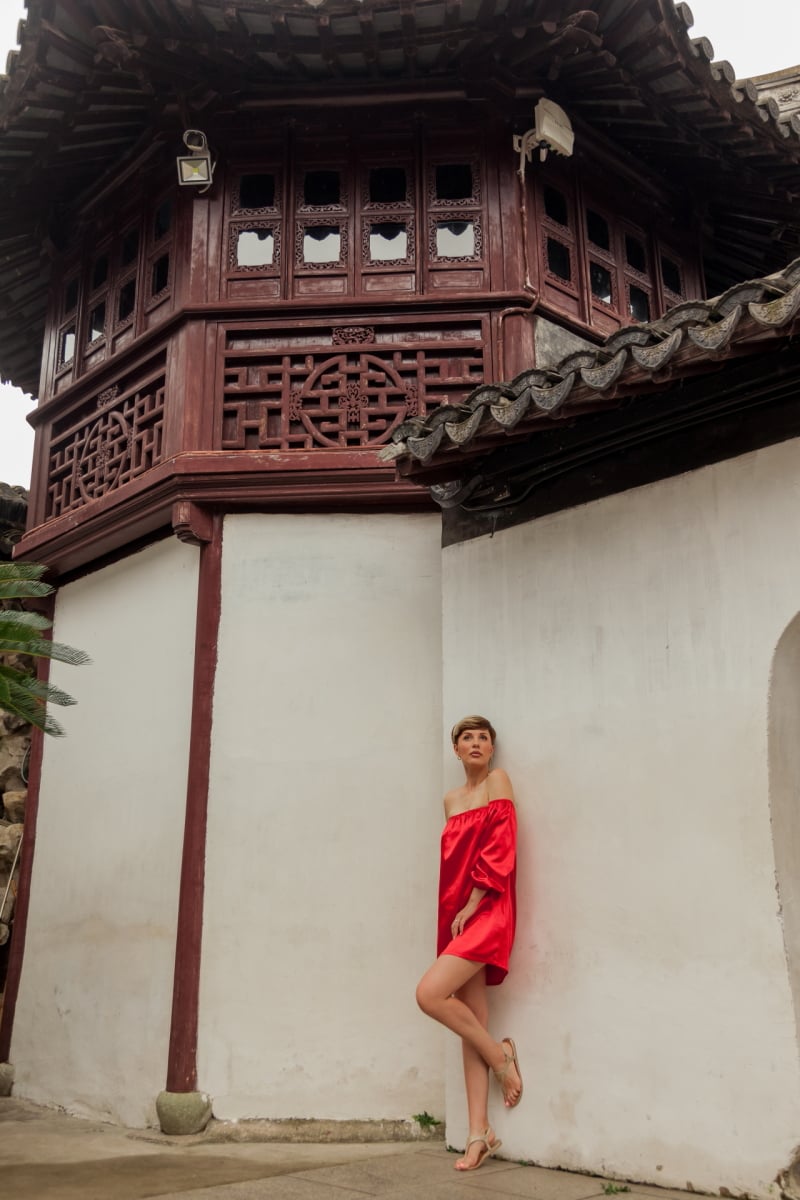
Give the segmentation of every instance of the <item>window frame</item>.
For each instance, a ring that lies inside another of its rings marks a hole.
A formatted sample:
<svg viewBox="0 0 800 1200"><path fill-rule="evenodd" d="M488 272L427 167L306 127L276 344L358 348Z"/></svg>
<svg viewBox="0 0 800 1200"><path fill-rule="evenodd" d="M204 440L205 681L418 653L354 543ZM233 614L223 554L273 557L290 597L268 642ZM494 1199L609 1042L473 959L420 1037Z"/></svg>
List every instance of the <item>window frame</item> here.
<svg viewBox="0 0 800 1200"><path fill-rule="evenodd" d="M555 309L563 311L594 331L605 335L622 326L641 323L631 312L631 287L638 288L646 297L649 309L648 321L655 320L673 306L701 294L691 233L670 229L668 238L662 237L657 225L657 214L646 224L632 217L630 199L615 197L606 185L596 182L588 169L581 170L574 164L548 163L533 180L533 201L538 243L537 254L543 298ZM547 259L547 239L554 231L557 240L574 253L576 265L574 287L550 270ZM575 236L570 240L571 231L546 213L544 190L553 186L565 196ZM607 271L611 278L612 299L609 303L592 291L591 267L593 263ZM589 216L590 211L605 222L609 236L609 248L604 248L589 237ZM666 287L662 276L661 257L666 257L678 272L682 290L680 294ZM628 261L626 238L634 238L641 246L645 263L645 271Z"/></svg>

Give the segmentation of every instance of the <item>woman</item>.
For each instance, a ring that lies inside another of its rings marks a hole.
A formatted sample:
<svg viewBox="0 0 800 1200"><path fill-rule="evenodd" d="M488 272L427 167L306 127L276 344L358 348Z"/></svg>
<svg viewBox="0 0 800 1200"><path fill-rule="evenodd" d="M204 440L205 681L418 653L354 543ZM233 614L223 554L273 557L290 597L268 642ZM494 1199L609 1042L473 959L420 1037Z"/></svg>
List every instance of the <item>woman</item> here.
<svg viewBox="0 0 800 1200"><path fill-rule="evenodd" d="M464 1156L455 1163L456 1170L475 1170L502 1145L488 1121L488 1069L492 1070L501 1086L506 1107L516 1107L522 1095L522 1082L514 1044L509 1037L496 1042L489 1034L486 987L501 983L506 976L515 927L515 885L516 819L511 782L505 770L491 767L496 733L488 719L472 715L456 723L451 734L454 751L465 769L465 784L444 796L445 827L443 832L439 895L438 958L418 984L417 1001L422 1010L461 1037L470 1133Z"/></svg>

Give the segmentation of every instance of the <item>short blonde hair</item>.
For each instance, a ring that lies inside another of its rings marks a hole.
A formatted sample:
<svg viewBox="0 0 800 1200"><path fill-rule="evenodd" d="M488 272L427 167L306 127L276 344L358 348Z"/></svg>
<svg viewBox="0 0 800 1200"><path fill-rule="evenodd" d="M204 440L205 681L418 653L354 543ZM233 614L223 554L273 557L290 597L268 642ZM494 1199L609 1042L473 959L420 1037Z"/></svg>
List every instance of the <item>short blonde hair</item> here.
<svg viewBox="0 0 800 1200"><path fill-rule="evenodd" d="M488 719L479 715L471 715L463 718L454 725L451 731L451 739L454 746L457 744L458 740L462 733L468 730L486 730L489 734L493 745L497 736L494 728Z"/></svg>

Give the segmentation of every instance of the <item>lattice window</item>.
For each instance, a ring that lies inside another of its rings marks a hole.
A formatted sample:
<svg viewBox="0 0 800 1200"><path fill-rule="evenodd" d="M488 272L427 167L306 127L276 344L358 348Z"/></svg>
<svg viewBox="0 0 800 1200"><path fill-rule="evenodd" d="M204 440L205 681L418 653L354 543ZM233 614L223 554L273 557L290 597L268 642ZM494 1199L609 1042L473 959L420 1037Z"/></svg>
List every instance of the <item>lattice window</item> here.
<svg viewBox="0 0 800 1200"><path fill-rule="evenodd" d="M686 287L683 270L681 266L679 257L670 251L664 252L663 249L660 255L661 279L666 308L680 303L686 296Z"/></svg>
<svg viewBox="0 0 800 1200"><path fill-rule="evenodd" d="M539 213L541 228L543 270L553 286L559 290L570 292L573 296L578 294L580 283L573 203L566 189L552 184L545 184L539 192Z"/></svg>
<svg viewBox="0 0 800 1200"><path fill-rule="evenodd" d="M617 267L616 233L613 222L609 215L597 207L588 206L584 212L588 265L589 286L592 304L601 304L611 310L619 309L619 287Z"/></svg>
<svg viewBox="0 0 800 1200"><path fill-rule="evenodd" d="M118 271L114 294L112 318L114 330L118 331L134 323L136 314L137 300L137 277L140 241L140 233L138 225L133 225L122 233L118 247Z"/></svg>
<svg viewBox="0 0 800 1200"><path fill-rule="evenodd" d="M362 265L365 270L404 266L413 267L415 260L415 222L413 216L397 211L392 213L366 217L362 220Z"/></svg>
<svg viewBox="0 0 800 1200"><path fill-rule="evenodd" d="M294 331L229 331L225 365L222 449L341 449L377 446L387 441L393 429L408 416L421 414L440 405L459 402L485 377L484 346L488 331L480 320L465 328L454 325L437 328L354 326L321 327L301 335Z"/></svg>
<svg viewBox="0 0 800 1200"><path fill-rule="evenodd" d="M622 248L621 259L626 298L627 314L632 321L646 323L656 315L654 302L653 271L647 236L640 230L628 226L621 229Z"/></svg>
<svg viewBox="0 0 800 1200"><path fill-rule="evenodd" d="M327 138L288 134L284 147L270 146L261 163L234 167L228 185L224 263L225 287L229 298L304 297L324 305L323 297L363 294L428 292L434 288L478 290L488 285L488 251L483 160L472 135L434 131L420 154L406 128L393 130L371 129L361 134L336 133Z"/></svg>
<svg viewBox="0 0 800 1200"><path fill-rule="evenodd" d="M441 265L452 265L476 262L483 260L483 214L480 160L475 156L466 157L460 156L447 157L435 153L428 165L427 190L428 228L428 261Z"/></svg>
<svg viewBox="0 0 800 1200"><path fill-rule="evenodd" d="M309 159L295 172L295 203L294 266L295 276L322 273L344 274L347 270L349 261L352 212L350 186L346 162L342 160L316 163L311 149L303 148L300 157Z"/></svg>
<svg viewBox="0 0 800 1200"><path fill-rule="evenodd" d="M349 228L347 223L328 220L305 220L296 222L295 241L295 265L297 271L326 271L332 269L345 269L348 259Z"/></svg>
<svg viewBox="0 0 800 1200"><path fill-rule="evenodd" d="M362 168L361 181L361 268L366 273L382 273L400 268L415 268L416 258L415 188L413 162L369 163Z"/></svg>
<svg viewBox="0 0 800 1200"><path fill-rule="evenodd" d="M80 288L80 277L76 274L66 281L61 298L61 322L59 326L57 338L57 353L56 371L71 367L74 360L77 342Z"/></svg>
<svg viewBox="0 0 800 1200"><path fill-rule="evenodd" d="M84 361L89 365L94 365L103 359L106 354L107 335L110 322L109 305L109 289L112 272L112 246L108 244L98 250L92 258L89 268L87 284L86 318L83 329L84 345Z"/></svg>
<svg viewBox="0 0 800 1200"><path fill-rule="evenodd" d="M96 240L81 246L75 256L81 264L70 263L54 305L53 319L57 324L53 369L59 391L69 382L101 364L167 312L151 315L170 298L173 290L174 258L175 193L172 187L148 205L137 193L125 197L125 208L120 212L112 205L105 206L95 216L89 236Z"/></svg>
<svg viewBox="0 0 800 1200"><path fill-rule="evenodd" d="M607 189L593 189L561 167L548 167L536 179L536 212L539 240L540 276L545 297L564 311L607 332L626 321L647 322L696 292L697 285L688 249L683 255L665 247L655 216L649 227L639 212L635 223L624 214L633 210L624 196L599 198Z"/></svg>
<svg viewBox="0 0 800 1200"><path fill-rule="evenodd" d="M55 423L51 431L48 476L47 519L53 518L98 498L136 478L161 460L164 417L165 376L163 358L148 371L108 386Z"/></svg>
<svg viewBox="0 0 800 1200"><path fill-rule="evenodd" d="M155 203L151 212L147 240L147 252L144 285L144 306L146 311L151 310L168 298L171 292L174 272L173 251L173 231L175 211L174 197L170 193L163 196Z"/></svg>
<svg viewBox="0 0 800 1200"><path fill-rule="evenodd" d="M278 170L270 167L261 167L257 170L245 171L235 176L231 196L228 241L228 272L231 277L253 275L279 275L281 266L282 222L282 180Z"/></svg>

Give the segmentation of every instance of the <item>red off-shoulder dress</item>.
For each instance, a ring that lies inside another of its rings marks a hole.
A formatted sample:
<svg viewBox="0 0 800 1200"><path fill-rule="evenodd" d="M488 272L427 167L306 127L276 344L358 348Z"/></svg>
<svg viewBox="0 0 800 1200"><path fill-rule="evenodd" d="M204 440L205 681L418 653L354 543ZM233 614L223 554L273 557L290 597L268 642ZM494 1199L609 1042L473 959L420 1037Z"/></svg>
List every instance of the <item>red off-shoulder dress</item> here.
<svg viewBox="0 0 800 1200"><path fill-rule="evenodd" d="M507 974L509 957L513 943L516 919L515 873L516 859L516 816L514 804L507 798L492 800L485 806L453 815L446 822L441 841L437 955L446 954L485 964L487 985L499 985ZM487 891L461 934L451 937L451 922L468 901L474 886Z"/></svg>

